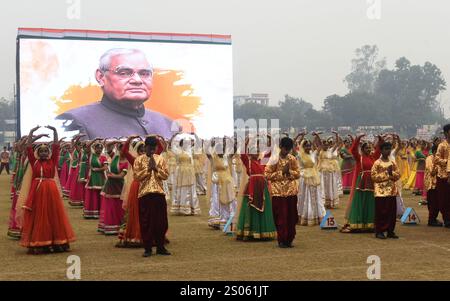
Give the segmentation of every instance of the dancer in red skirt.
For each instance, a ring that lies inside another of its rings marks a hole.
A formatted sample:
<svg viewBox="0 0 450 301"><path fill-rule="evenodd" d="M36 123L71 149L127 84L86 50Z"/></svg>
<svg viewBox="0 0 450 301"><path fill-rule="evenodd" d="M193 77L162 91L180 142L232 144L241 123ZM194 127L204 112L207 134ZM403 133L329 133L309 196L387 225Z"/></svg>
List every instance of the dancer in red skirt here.
<svg viewBox="0 0 450 301"><path fill-rule="evenodd" d="M70 143L63 143L65 144L60 144L61 146L58 168L59 180L60 178L61 187L66 187L66 182L67 184L69 170L70 160L70 155L69 151L70 147ZM64 188L63 191L64 193Z"/></svg>
<svg viewBox="0 0 450 301"><path fill-rule="evenodd" d="M118 236L119 240L115 247L142 247L142 241L139 222L139 205L138 201L139 181L135 180L133 176L133 166L136 157L145 154L144 141L135 141L131 144L132 139L140 138L137 136L130 136L122 148L123 155L125 156L129 163L130 167L126 177L124 187L122 191L121 198L124 201L122 206L125 211L125 223L123 224ZM132 145L132 149L130 149L130 144Z"/></svg>
<svg viewBox="0 0 450 301"><path fill-rule="evenodd" d="M52 252L63 252L69 250L69 243L75 241L75 236L65 211L62 199L62 193L57 182L59 178L56 177L59 153L59 146L57 132L54 127L46 126L53 131L54 137L54 142L50 148L47 144L39 144L34 151L32 146L33 134L39 128L39 125L30 131L27 144L27 153L32 173L31 178L31 184L29 190L20 193L27 193L23 210L23 227L22 231L21 246L29 248L29 254L36 254Z"/></svg>
<svg viewBox="0 0 450 301"><path fill-rule="evenodd" d="M101 193L100 217L99 218L98 231L106 235L118 235L124 214L122 206L122 201L120 198L124 183L124 179L127 173L128 163L125 157L121 152L122 144L120 141L114 141L113 144L118 144L114 154L110 153L112 158L108 165L108 169L106 172L106 181Z"/></svg>

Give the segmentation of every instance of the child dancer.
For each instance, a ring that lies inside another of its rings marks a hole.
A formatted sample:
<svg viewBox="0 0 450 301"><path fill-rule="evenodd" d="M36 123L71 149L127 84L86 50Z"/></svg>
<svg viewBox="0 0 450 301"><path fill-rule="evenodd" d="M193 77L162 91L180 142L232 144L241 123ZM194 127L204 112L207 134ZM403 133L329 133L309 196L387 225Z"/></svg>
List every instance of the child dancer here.
<svg viewBox="0 0 450 301"><path fill-rule="evenodd" d="M219 229L225 225L231 215L234 214L236 208L236 204L233 180L231 174L231 168L228 156L224 154L225 150L225 139L224 142L215 144L214 149L209 156L210 160L210 171L208 174L208 180L207 199L210 199L210 205L208 225L214 229Z"/></svg>
<svg viewBox="0 0 450 301"><path fill-rule="evenodd" d="M297 136L295 140L300 142L299 150L297 154L300 167L300 177L298 193L298 206L299 224L305 226L310 226L319 225L326 212L324 206L322 195L321 186L320 175L317 168L316 151L312 152L312 144L310 141L303 138L307 133L302 133ZM317 134L314 134L318 141Z"/></svg>
<svg viewBox="0 0 450 301"><path fill-rule="evenodd" d="M381 151L381 158L376 160L371 170L371 176L374 183L375 205L375 226L376 238L381 239L386 239L384 232L387 232L387 238L397 239L398 237L394 232L395 228L397 211L396 204L397 188L396 183L400 178L400 174L397 165L390 158L392 147L391 142L385 142L380 145Z"/></svg>
<svg viewBox="0 0 450 301"><path fill-rule="evenodd" d="M172 184L172 200L171 213L177 215L196 215L200 214L199 202L196 190L195 172L191 146L193 144L190 138L182 138L177 142L179 146L172 149L176 157L177 167L176 165L174 181ZM172 139L176 137L175 135Z"/></svg>
<svg viewBox="0 0 450 301"><path fill-rule="evenodd" d="M277 233L278 243L280 248L288 248L293 247L292 242L294 240L296 233L295 227L298 220L297 204L298 184L298 180L300 176L300 171L298 161L291 153L294 144L292 139L284 136L280 141L280 149L279 154L275 154L270 160L265 169L265 176L270 182L272 192L273 212Z"/></svg>
<svg viewBox="0 0 450 301"><path fill-rule="evenodd" d="M30 181L25 187L29 185L29 190L22 192L21 199L25 201L22 205L23 211L20 218L23 222L21 245L29 250L28 254L37 254L53 252L61 252L68 251L70 247L69 243L75 241L75 236L65 211L62 199L62 193L58 185L57 170L59 150L59 146L57 132L54 127L46 126L53 131L54 139L51 149L47 144L39 144L34 151L32 145L33 133L41 127L37 126L30 131L27 144L27 154L31 170L32 171Z"/></svg>
<svg viewBox="0 0 450 301"><path fill-rule="evenodd" d="M326 209L331 209L336 208L339 203L339 198L340 192L339 188L340 176L340 172L336 163L337 157L337 149L340 143L339 138L337 132L332 132L335 134L336 138L334 142L330 141L325 141L319 144L319 157L318 168L321 178L320 183L321 181L322 198ZM322 140L318 139L319 143Z"/></svg>
<svg viewBox="0 0 450 301"><path fill-rule="evenodd" d="M101 203L100 216L98 228L98 231L106 235L117 235L119 231L124 213L122 206L122 201L120 198L122 191L124 182L124 178L127 172L128 164L121 150L122 144L120 143L114 142L114 144L118 144L116 151L112 154L112 159L108 167L106 174L106 181L101 193Z"/></svg>
<svg viewBox="0 0 450 301"><path fill-rule="evenodd" d="M270 240L276 238L276 228L273 216L272 203L268 187L268 183L264 176L265 165L262 164L259 154L260 152L258 147L248 149L248 138L245 147L248 151L240 156L242 161L242 165L245 167L248 178L246 182L239 214L236 234L238 240Z"/></svg>
<svg viewBox="0 0 450 301"><path fill-rule="evenodd" d="M91 142L91 143L88 147L91 149L89 159L88 161L89 169L87 181L85 188L83 216L86 219L98 219L100 214L101 198L100 193L104 186L105 182L105 171L107 170L106 157L102 153L103 149L103 145L100 138L97 138Z"/></svg>

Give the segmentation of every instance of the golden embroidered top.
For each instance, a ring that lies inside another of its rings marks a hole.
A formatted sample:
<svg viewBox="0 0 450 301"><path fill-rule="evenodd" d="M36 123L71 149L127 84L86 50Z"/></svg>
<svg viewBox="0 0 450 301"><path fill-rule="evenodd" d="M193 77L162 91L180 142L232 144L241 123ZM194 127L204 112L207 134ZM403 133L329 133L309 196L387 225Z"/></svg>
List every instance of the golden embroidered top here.
<svg viewBox="0 0 450 301"><path fill-rule="evenodd" d="M168 150L162 154L163 156L163 157L167 163L169 170L170 173L174 173L176 168L177 163L176 160L176 155L170 150Z"/></svg>
<svg viewBox="0 0 450 301"><path fill-rule="evenodd" d="M203 153L195 153L193 154L193 158L195 174L203 174L206 160L206 155Z"/></svg>
<svg viewBox="0 0 450 301"><path fill-rule="evenodd" d="M195 171L194 167L193 162L190 155L183 151L176 155L177 164L175 174L175 182L174 184L178 187L190 186L194 185L195 181Z"/></svg>
<svg viewBox="0 0 450 301"><path fill-rule="evenodd" d="M339 170L339 168L337 158L337 153L333 152L330 150L325 150L327 151L322 150L319 154L319 158L318 169L321 172L335 172Z"/></svg>
<svg viewBox="0 0 450 301"><path fill-rule="evenodd" d="M298 180L300 176L299 164L296 158L293 155L289 154L284 158L279 157L273 162L269 161L265 168L265 177L270 181L272 196L279 196L283 197L297 195L298 193ZM289 175L283 175L283 167L289 163Z"/></svg>
<svg viewBox="0 0 450 301"><path fill-rule="evenodd" d="M157 172L153 171L154 170L149 171L149 158L146 154L138 156L134 163L134 178L140 182L139 191L138 196L139 198L147 194L151 193L155 193L164 194L163 181L167 179L169 174L168 167L163 157L154 153L153 157L156 163Z"/></svg>
<svg viewBox="0 0 450 301"><path fill-rule="evenodd" d="M227 156L220 157L216 154L212 154L211 169L212 169L211 182L219 186L218 189L218 199L221 204L228 204L232 202L235 196L235 192L230 168L230 164L229 160Z"/></svg>
<svg viewBox="0 0 450 301"><path fill-rule="evenodd" d="M440 143L436 152L435 164L437 165L437 177L440 178L447 178L448 176L448 172L450 171L448 167L448 159L450 151L450 147L448 142L445 140Z"/></svg>
<svg viewBox="0 0 450 301"><path fill-rule="evenodd" d="M396 185L396 181L400 178L400 174L397 165L390 159L387 163L381 159L377 159L372 167L371 172L371 177L374 184L374 191L375 197L382 197L395 196L399 193ZM392 179L388 173L388 169L389 165L393 167L392 172Z"/></svg>
<svg viewBox="0 0 450 301"><path fill-rule="evenodd" d="M228 158L224 157L222 157L222 158L215 154L213 154L212 157L212 172L213 170L212 178L212 182L216 184L222 185L226 185L227 184L232 183L232 178Z"/></svg>
<svg viewBox="0 0 450 301"><path fill-rule="evenodd" d="M437 176L437 166L434 165L433 162L435 155L429 155L425 161L425 168L424 183L424 187L427 191L436 188L436 183L437 179L436 174Z"/></svg>
<svg viewBox="0 0 450 301"><path fill-rule="evenodd" d="M321 184L320 179L320 175L316 164L314 160L315 156L315 152L309 154L304 151L302 146L300 149L298 158L300 167L300 177L305 181L306 185L313 186L318 186Z"/></svg>

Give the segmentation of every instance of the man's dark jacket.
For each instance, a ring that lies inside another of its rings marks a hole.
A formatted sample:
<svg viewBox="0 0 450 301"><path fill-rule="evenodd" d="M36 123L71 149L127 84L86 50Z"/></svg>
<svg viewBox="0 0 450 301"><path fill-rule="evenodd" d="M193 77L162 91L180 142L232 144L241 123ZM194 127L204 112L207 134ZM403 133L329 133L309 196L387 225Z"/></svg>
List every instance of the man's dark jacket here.
<svg viewBox="0 0 450 301"><path fill-rule="evenodd" d="M117 137L127 136L136 134L142 136L153 134L157 134L169 139L174 132L178 132L179 126L169 118L159 113L144 108L144 106L137 110L128 109L115 103L104 96L100 102L70 110L56 117L59 120L65 120L64 125L65 131L80 131L80 133L87 135L86 139Z"/></svg>

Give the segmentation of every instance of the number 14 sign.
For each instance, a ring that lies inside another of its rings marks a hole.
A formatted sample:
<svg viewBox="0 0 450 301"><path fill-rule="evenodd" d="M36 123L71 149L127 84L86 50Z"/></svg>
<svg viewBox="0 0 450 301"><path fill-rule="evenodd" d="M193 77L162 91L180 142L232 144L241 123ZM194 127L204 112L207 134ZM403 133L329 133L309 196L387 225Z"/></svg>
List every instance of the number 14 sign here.
<svg viewBox="0 0 450 301"><path fill-rule="evenodd" d="M409 207L408 207L401 218L401 223L404 224L408 224L415 225L420 223L420 220L417 214L413 208Z"/></svg>

